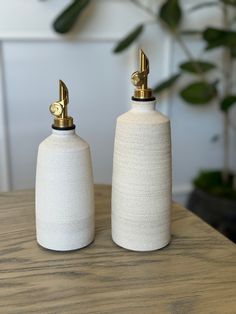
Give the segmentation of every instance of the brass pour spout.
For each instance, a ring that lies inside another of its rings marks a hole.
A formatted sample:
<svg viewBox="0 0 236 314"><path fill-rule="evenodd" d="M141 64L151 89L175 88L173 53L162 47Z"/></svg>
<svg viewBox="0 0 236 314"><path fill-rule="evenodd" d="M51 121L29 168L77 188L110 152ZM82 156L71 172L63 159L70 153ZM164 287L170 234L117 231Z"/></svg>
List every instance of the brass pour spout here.
<svg viewBox="0 0 236 314"><path fill-rule="evenodd" d="M133 98L142 100L144 99L146 100L153 99L152 92L152 91L148 86L149 63L149 61L147 57L144 52L140 49L139 54L139 60L140 70L133 73L131 77L131 81L136 88L134 92L134 96Z"/></svg>
<svg viewBox="0 0 236 314"><path fill-rule="evenodd" d="M68 90L65 84L62 80L59 80L59 100L51 104L50 108L50 112L54 115L54 122L53 127L57 129L61 129L72 128L74 127L73 122L73 118L69 116L68 115L67 104L68 106L69 100L69 95Z"/></svg>

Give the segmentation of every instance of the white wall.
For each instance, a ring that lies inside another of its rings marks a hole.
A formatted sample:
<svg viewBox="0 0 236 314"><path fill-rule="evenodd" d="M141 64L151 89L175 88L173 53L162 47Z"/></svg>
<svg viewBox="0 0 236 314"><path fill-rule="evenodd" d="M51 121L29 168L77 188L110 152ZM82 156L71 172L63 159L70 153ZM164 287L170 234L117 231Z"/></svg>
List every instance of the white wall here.
<svg viewBox="0 0 236 314"><path fill-rule="evenodd" d="M64 37L55 34L50 26L53 19L69 1L65 0L58 1L18 0L5 1L0 0L0 146L0 190L28 188L34 186L34 179L37 149L38 143L51 132L50 127L52 120L48 110L50 103L58 98L58 78L63 79L70 89L70 111L76 122L78 131L91 145L93 156L95 182L111 183L112 160L115 120L117 116L128 109L132 87L129 81L130 75L136 68L137 49L138 45L144 49L149 57L151 66L150 79L152 86L172 73L183 56L179 49L165 32L154 25L149 25L139 43L123 54L118 56L111 53L115 42L142 20L150 20L149 16L126 1L97 0L88 10L76 27L80 31ZM191 188L191 180L200 168L212 167L221 167L221 142L211 144L210 140L213 135L221 132L221 117L214 105L199 109L184 104L173 92L169 97L158 98L158 108L172 118L174 191L178 193L186 193ZM198 28L206 20L220 24L219 13L212 8L206 11L207 17L202 14L189 16L185 22L187 27ZM190 39L188 43L198 55L200 46ZM185 0L186 8L197 1Z"/></svg>

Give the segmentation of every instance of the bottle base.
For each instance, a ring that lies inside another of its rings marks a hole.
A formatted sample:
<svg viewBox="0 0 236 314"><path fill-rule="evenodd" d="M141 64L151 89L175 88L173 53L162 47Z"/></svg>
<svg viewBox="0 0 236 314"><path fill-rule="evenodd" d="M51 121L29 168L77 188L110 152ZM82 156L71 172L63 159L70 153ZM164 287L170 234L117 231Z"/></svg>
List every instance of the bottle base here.
<svg viewBox="0 0 236 314"><path fill-rule="evenodd" d="M82 243L75 245L77 244L64 246L53 245L49 245L45 243L41 242L37 239L37 244L41 247L48 250L52 251L61 252L66 252L79 250L87 247L93 243L95 239L94 238L88 242L81 244Z"/></svg>
<svg viewBox="0 0 236 314"><path fill-rule="evenodd" d="M36 219L36 239L38 244L43 247L50 250L57 251L71 251L80 249L87 246L94 241L95 235L95 231L94 220L93 215L80 220L60 223L54 223L40 220L40 218Z"/></svg>
<svg viewBox="0 0 236 314"><path fill-rule="evenodd" d="M112 235L112 239L114 243L118 246L122 248L130 251L141 252L148 252L155 251L163 249L169 245L171 241L171 238L164 242L157 244L150 244L143 245L131 243L125 243L118 240L116 240Z"/></svg>

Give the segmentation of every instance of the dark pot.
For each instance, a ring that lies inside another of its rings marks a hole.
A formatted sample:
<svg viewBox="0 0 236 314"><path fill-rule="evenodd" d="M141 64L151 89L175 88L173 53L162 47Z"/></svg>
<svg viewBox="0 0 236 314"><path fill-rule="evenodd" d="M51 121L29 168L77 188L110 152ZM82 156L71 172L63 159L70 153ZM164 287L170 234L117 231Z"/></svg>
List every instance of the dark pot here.
<svg viewBox="0 0 236 314"><path fill-rule="evenodd" d="M187 208L190 210L223 234L236 243L236 200L226 199L214 196L207 193L202 190L196 188L190 195L187 204Z"/></svg>

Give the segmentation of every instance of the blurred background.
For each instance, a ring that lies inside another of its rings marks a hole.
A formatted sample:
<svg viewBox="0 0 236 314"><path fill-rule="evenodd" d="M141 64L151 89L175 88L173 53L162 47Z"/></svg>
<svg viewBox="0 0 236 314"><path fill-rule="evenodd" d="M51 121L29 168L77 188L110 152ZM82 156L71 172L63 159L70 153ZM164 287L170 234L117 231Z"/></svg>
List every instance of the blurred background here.
<svg viewBox="0 0 236 314"><path fill-rule="evenodd" d="M91 144L95 183L111 184L113 145L116 117L130 108L130 99L133 88L130 82L131 73L137 69L138 48L142 48L150 59L150 85L157 88L157 109L170 117L172 126L173 166L173 198L181 203L185 203L193 186L192 182L201 169L222 169L224 156L224 124L226 115L219 108L219 101L215 97L216 92L213 87L213 93L200 89L185 91L180 98L179 92L194 80L193 72L206 72L219 65L228 56L221 48L229 43L222 43L217 49L205 50L206 42L218 34L212 33L205 34L205 42L199 37L199 33L208 27L215 28L225 27L225 17L230 19L224 9L234 12L236 5L235 0L219 1L186 0L182 1L142 0L138 1L110 0L82 1L84 6L75 17L69 11L69 19L77 20L64 29L63 21L56 18L68 18L60 14L72 4L77 5L80 1L59 0L12 0L8 1L0 0L0 191L30 188L34 188L37 151L39 143L51 133L52 118L48 109L50 104L58 98L58 80L63 79L69 88L70 96L69 112L74 117L78 134ZM228 166L232 174L236 168L235 122L234 98L226 103L227 111L230 106L230 119L225 122L229 124L232 120L232 126L228 131ZM231 73L231 91L224 94L224 98L232 95L235 84L234 64L228 62L225 71L223 62L221 74L217 72L206 74L219 91L225 91L224 81L220 81L222 73ZM177 82L167 82L168 88L158 85L174 75L179 74L180 64L194 59L209 60L210 65L187 64L194 69L181 68L187 73ZM229 49L233 50L236 44L235 34L231 34ZM114 48L123 50L119 53L113 53ZM201 92L206 99L198 99ZM144 25L141 31L137 30L140 24ZM232 17L233 24L236 19L235 12ZM197 101L190 99L197 95ZM223 34L223 42L228 35ZM181 5L181 13L179 9L177 4Z"/></svg>

